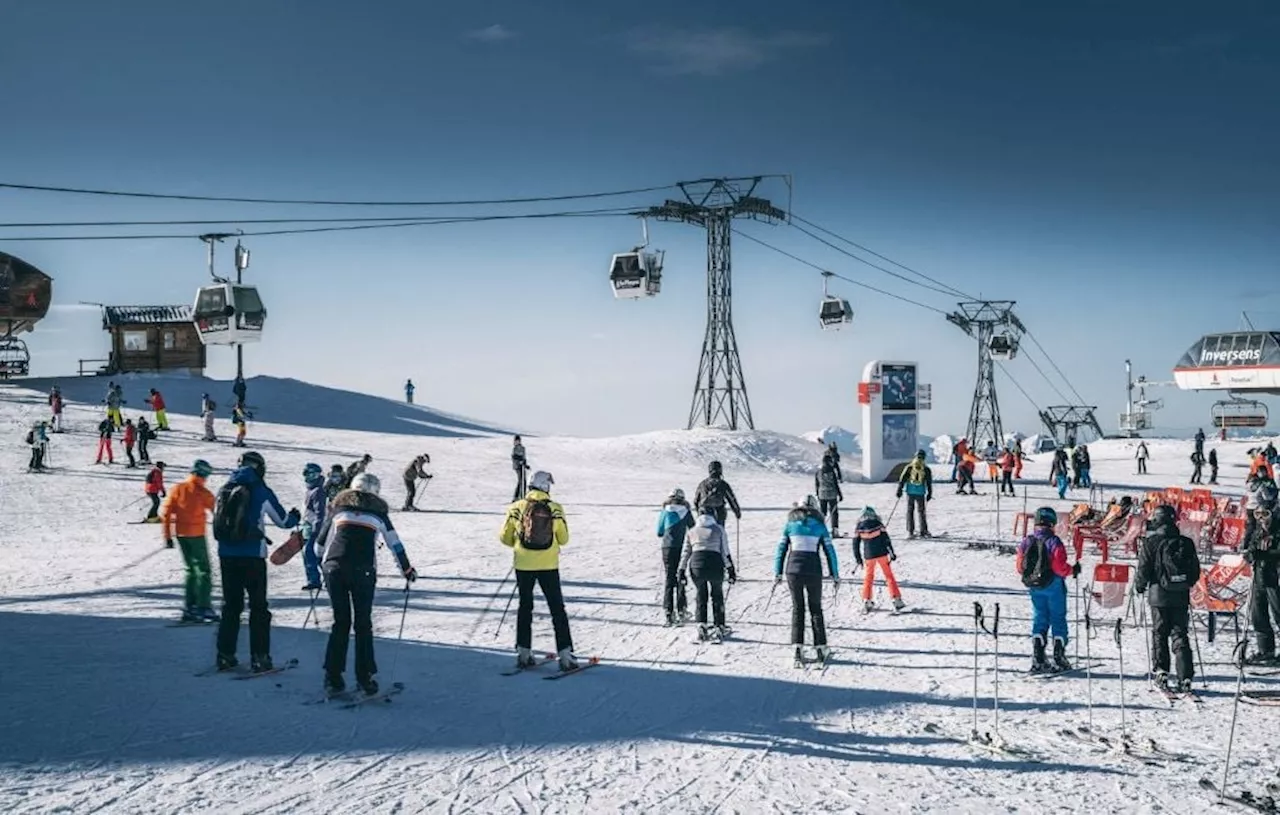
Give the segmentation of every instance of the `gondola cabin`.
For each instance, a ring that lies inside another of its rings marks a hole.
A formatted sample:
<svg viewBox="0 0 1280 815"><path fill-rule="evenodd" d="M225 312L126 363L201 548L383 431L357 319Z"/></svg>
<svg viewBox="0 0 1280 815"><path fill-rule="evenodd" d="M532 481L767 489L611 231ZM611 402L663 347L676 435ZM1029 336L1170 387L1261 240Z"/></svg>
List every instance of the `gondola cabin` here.
<svg viewBox="0 0 1280 815"><path fill-rule="evenodd" d="M992 336L989 342L988 347L991 358L999 360L1011 360L1016 356L1018 348L1017 340L1013 338L1010 334L1002 332Z"/></svg>
<svg viewBox="0 0 1280 815"><path fill-rule="evenodd" d="M103 327L111 337L111 352L106 371L110 373L185 371L194 375L201 375L206 365L206 349L200 340L192 321L190 307L183 305L160 306L103 306Z"/></svg>
<svg viewBox="0 0 1280 815"><path fill-rule="evenodd" d="M33 330L36 323L47 315L51 303L52 279L30 264L14 256L0 252L0 379L29 375L30 353L25 343L18 335Z"/></svg>
<svg viewBox="0 0 1280 815"><path fill-rule="evenodd" d="M200 341L206 345L235 345L259 342L266 319L266 311L255 286L227 283L218 283L203 287L198 291L192 314L192 319Z"/></svg>
<svg viewBox="0 0 1280 815"><path fill-rule="evenodd" d="M821 301L819 316L820 325L825 330L837 330L844 325L852 322L854 314L849 301L832 296L827 296Z"/></svg>
<svg viewBox="0 0 1280 815"><path fill-rule="evenodd" d="M621 299L630 299L655 296L660 292L663 257L663 252L649 253L636 250L613 255L610 268L610 281L615 297Z"/></svg>

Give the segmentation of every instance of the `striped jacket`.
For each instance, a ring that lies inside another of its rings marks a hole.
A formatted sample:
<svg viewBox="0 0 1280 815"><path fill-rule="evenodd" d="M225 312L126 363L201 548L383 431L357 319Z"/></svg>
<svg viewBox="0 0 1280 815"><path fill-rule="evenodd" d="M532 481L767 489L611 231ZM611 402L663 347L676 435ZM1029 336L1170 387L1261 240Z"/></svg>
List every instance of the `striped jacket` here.
<svg viewBox="0 0 1280 815"><path fill-rule="evenodd" d="M774 569L775 576L785 574L802 575L821 575L822 569L819 550L825 555L828 569L832 577L839 576L837 556L829 533L822 519L816 513L801 507L791 511L776 550Z"/></svg>

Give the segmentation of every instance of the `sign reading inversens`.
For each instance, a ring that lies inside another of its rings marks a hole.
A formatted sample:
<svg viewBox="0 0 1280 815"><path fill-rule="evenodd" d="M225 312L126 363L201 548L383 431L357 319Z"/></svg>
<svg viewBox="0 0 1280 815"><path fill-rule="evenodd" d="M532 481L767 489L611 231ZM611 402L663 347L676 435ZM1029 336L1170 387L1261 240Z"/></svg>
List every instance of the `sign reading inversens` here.
<svg viewBox="0 0 1280 815"><path fill-rule="evenodd" d="M1200 365L1204 366L1231 365L1244 365L1260 363L1262 356L1262 349L1211 350L1203 349L1200 355Z"/></svg>

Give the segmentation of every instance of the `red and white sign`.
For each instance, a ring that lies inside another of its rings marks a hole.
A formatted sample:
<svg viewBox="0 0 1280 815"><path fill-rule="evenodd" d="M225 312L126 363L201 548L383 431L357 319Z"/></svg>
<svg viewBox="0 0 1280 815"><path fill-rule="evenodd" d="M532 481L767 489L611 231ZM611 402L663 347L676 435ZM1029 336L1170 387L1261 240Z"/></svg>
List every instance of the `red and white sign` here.
<svg viewBox="0 0 1280 815"><path fill-rule="evenodd" d="M1091 591L1094 602L1103 608L1116 608L1123 607L1127 600L1127 588L1130 578L1131 567L1127 564L1106 563L1096 565L1094 571L1093 585Z"/></svg>

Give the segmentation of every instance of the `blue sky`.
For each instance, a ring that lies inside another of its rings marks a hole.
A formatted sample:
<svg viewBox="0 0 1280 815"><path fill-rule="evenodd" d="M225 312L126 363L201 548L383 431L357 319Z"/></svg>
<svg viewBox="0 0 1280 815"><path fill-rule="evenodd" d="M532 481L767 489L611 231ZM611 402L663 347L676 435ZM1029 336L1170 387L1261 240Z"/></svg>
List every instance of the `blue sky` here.
<svg viewBox="0 0 1280 815"><path fill-rule="evenodd" d="M1237 328L1244 308L1261 324L1280 329L1280 305L1273 285L1280 248L1280 159L1277 155L1280 12L1271 2L1076 4L1054 10L1010 2L646 4L643 10L615 3L228 2L180 4L140 0L119 7L87 2L9 4L0 63L8 124L0 137L0 181L250 197L431 200L555 194L644 187L715 175L793 174L795 212L971 294L1008 299L1108 427L1123 402L1123 359L1153 379L1168 379L1175 360L1200 334ZM609 254L637 243L640 224L625 218L477 224L246 240L270 318L268 338L247 353L248 372L289 376L393 396L411 375L424 403L533 430L594 435L684 426L704 327L704 241L692 226L653 225L654 244L668 250L663 296L643 303L615 302L605 281ZM856 422L855 381L869 358L918 359L935 396L925 431L956 432L968 417L976 349L938 314L837 282L858 312L853 329L826 335L816 327L817 272L740 239L734 247L735 325L757 425L790 432ZM3 240L33 229L0 229L0 246L54 275L57 310L31 338L38 373L61 374L106 351L94 312L75 303L187 303L205 278L203 245L185 241L25 243ZM361 210L138 201L0 191L3 222L191 218L231 219L382 214ZM826 248L791 228L744 224L741 229L832 270L946 310L955 299L901 283ZM1212 397L1169 391L1162 423L1180 428L1206 423ZM1002 375L998 385L1009 428L1036 431L1033 407ZM1023 358L1008 369L1040 406L1064 400ZM233 352L214 349L212 375L230 373ZM583 206L659 204L660 193ZM1071 393L1033 348L1031 352L1060 390Z"/></svg>

